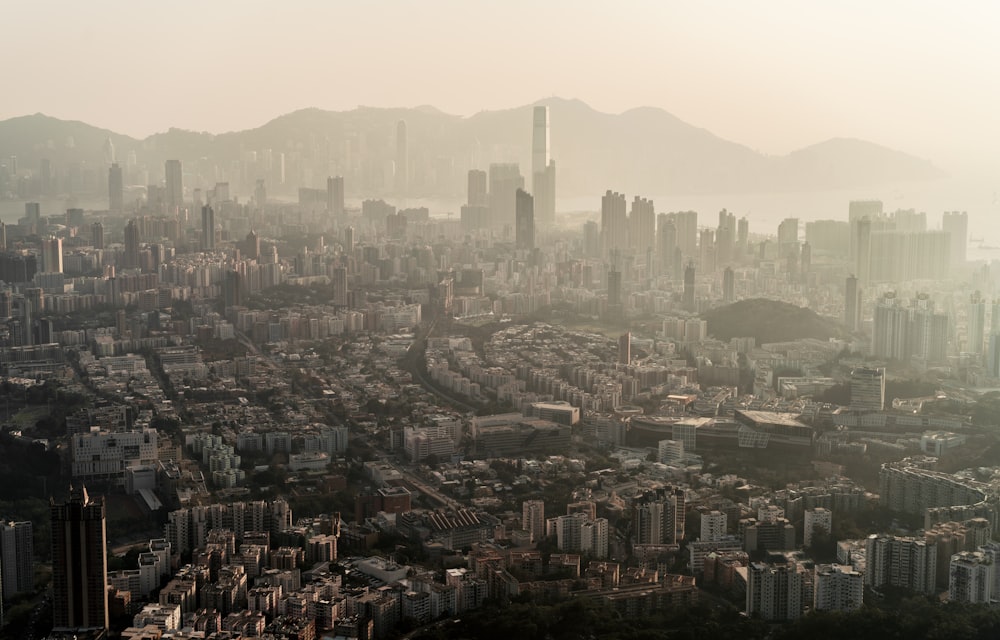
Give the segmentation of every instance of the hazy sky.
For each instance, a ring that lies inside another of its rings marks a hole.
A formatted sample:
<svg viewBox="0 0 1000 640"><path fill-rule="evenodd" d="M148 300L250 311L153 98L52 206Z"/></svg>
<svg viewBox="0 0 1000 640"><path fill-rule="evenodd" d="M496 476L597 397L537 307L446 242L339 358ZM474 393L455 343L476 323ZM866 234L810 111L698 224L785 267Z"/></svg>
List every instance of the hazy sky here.
<svg viewBox="0 0 1000 640"><path fill-rule="evenodd" d="M618 112L637 106L658 106L695 125L767 153L782 153L836 136L865 138L949 165L975 163L979 170L1000 173L996 149L1000 134L1000 2L842 1L584 2L506 0L499 2L432 0L389 2L176 0L156 3L128 2L10 2L4 8L4 87L0 118L38 112L86 122L139 137L174 126L216 132L255 127L276 116L306 106L342 111L357 106L414 106L428 103L455 114L518 106L548 96L578 98L603 111Z"/></svg>

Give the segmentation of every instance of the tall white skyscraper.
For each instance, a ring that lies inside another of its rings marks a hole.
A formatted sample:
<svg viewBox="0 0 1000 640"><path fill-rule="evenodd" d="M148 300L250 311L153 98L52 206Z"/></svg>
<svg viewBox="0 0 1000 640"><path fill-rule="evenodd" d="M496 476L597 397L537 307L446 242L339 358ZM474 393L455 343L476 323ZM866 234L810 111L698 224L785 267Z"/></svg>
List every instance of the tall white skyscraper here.
<svg viewBox="0 0 1000 640"><path fill-rule="evenodd" d="M549 112L547 106L535 106L533 113L532 161L532 189L535 200L535 209L536 223L545 226L553 223L555 215L555 164L550 157L550 141Z"/></svg>

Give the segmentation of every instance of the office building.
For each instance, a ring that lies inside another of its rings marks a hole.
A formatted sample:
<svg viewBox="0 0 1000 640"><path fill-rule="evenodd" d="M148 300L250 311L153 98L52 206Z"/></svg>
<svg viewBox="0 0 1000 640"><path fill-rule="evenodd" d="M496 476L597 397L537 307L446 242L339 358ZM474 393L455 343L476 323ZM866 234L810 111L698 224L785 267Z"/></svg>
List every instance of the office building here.
<svg viewBox="0 0 1000 640"><path fill-rule="evenodd" d="M626 200L625 195L608 190L602 198L601 221L602 251L605 256L609 256L614 252L621 252L627 250L628 236L628 220L626 210Z"/></svg>
<svg viewBox="0 0 1000 640"><path fill-rule="evenodd" d="M182 167L180 160L167 160L165 164L166 186L165 192L166 203L167 207L172 211L179 209L183 207L183 190Z"/></svg>
<svg viewBox="0 0 1000 640"><path fill-rule="evenodd" d="M536 224L547 227L554 223L555 215L556 172L555 163L550 157L550 145L549 112L547 106L536 106L533 111L532 158L532 188L535 199Z"/></svg>
<svg viewBox="0 0 1000 640"><path fill-rule="evenodd" d="M860 609L863 603L864 587L864 581L863 574L845 565L830 564L816 566L814 576L814 594L813 609L819 611L852 611Z"/></svg>
<svg viewBox="0 0 1000 640"><path fill-rule="evenodd" d="M407 123L403 120L397 122L396 131L396 143L395 170L394 181L396 194L402 196L407 194L409 182L408 145Z"/></svg>
<svg viewBox="0 0 1000 640"><path fill-rule="evenodd" d="M202 231L202 251L215 251L215 224L214 211L211 206L206 205L202 207L202 223L201 227Z"/></svg>
<svg viewBox="0 0 1000 640"><path fill-rule="evenodd" d="M34 589L34 567L33 524L29 520L19 522L7 522L0 524L0 560L2 568L1 574L3 599L7 602L16 595L24 593L32 593Z"/></svg>
<svg viewBox="0 0 1000 640"><path fill-rule="evenodd" d="M55 629L100 629L108 627L109 612L108 607L107 570L106 519L104 497L91 499L84 487L71 487L68 500L63 505L50 501L53 572L52 580L53 596L53 620Z"/></svg>
<svg viewBox="0 0 1000 640"><path fill-rule="evenodd" d="M844 323L847 329L852 332L856 332L860 330L861 326L861 313L862 293L858 283L858 278L852 274L846 279L845 290Z"/></svg>
<svg viewBox="0 0 1000 640"><path fill-rule="evenodd" d="M54 236L50 236L42 240L42 271L45 273L63 273L63 265L62 239Z"/></svg>
<svg viewBox="0 0 1000 640"><path fill-rule="evenodd" d="M872 368L860 367L852 370L850 381L850 405L853 410L883 411L885 403L885 370L881 368Z"/></svg>
<svg viewBox="0 0 1000 640"><path fill-rule="evenodd" d="M345 203L344 180L343 176L327 177L327 210L331 215L338 216L343 216L345 213Z"/></svg>
<svg viewBox="0 0 1000 640"><path fill-rule="evenodd" d="M515 244L517 249L532 251L535 247L535 228L534 197L522 189L516 190L516 213L515 236Z"/></svg>
<svg viewBox="0 0 1000 640"><path fill-rule="evenodd" d="M124 206L124 187L122 167L119 164L115 163L109 167L108 181L109 209L114 212L119 212L123 210Z"/></svg>

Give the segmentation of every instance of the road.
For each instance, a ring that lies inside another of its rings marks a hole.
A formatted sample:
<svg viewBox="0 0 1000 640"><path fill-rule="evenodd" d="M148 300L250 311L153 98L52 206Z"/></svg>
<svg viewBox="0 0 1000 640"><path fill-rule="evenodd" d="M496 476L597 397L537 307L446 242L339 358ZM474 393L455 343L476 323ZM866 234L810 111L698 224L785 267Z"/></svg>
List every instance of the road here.
<svg viewBox="0 0 1000 640"><path fill-rule="evenodd" d="M462 410L473 413L477 411L476 407L459 400L441 391L424 375L422 365L416 360L425 358L423 353L415 354L415 350L421 349L420 345L425 345L427 337L434 331L437 320L435 319L425 331L421 331L409 348L404 360L415 355L419 356L411 360L412 365L408 367L408 371L414 376L424 389Z"/></svg>
<svg viewBox="0 0 1000 640"><path fill-rule="evenodd" d="M455 510L465 508L465 505L445 495L408 470L396 464L390 463L393 468L398 471L406 482L425 495L442 505Z"/></svg>

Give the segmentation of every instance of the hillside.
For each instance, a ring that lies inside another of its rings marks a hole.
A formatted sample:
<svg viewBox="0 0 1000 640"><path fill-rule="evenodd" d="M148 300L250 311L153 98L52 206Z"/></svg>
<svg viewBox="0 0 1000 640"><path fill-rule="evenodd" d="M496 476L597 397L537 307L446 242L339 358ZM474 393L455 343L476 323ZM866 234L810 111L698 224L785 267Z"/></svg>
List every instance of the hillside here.
<svg viewBox="0 0 1000 640"><path fill-rule="evenodd" d="M824 340L843 335L844 331L841 324L820 316L810 309L778 301L765 299L748 299L710 310L701 316L708 324L708 333L715 338L726 341L734 337L754 337L759 344L809 338Z"/></svg>
<svg viewBox="0 0 1000 640"><path fill-rule="evenodd" d="M219 167L230 167L234 161L244 161L249 150L285 152L291 183L318 186L328 173L363 157L370 166L391 165L395 152L394 128L399 120L406 120L415 195L464 195L466 169L503 161L518 161L529 182L532 104L511 109L481 112L466 118L445 113L431 107L403 108L360 107L343 113L306 108L279 117L254 129L215 134L172 129L138 140L77 122L64 121L39 114L0 121L0 150L3 156L16 155L23 167L36 168L44 157L56 166L82 162L100 166L104 139L110 136L121 159L134 150L138 162L151 168L154 177L167 158L179 158L187 167L208 157ZM579 101L553 98L538 102L550 107L552 157L557 165L560 196L597 196L609 188L627 193L652 196L717 193L767 193L871 186L890 181L920 181L941 177L945 174L927 161L862 140L836 139L816 144L784 156L768 156L687 123L659 108L641 107L618 114L602 113Z"/></svg>

